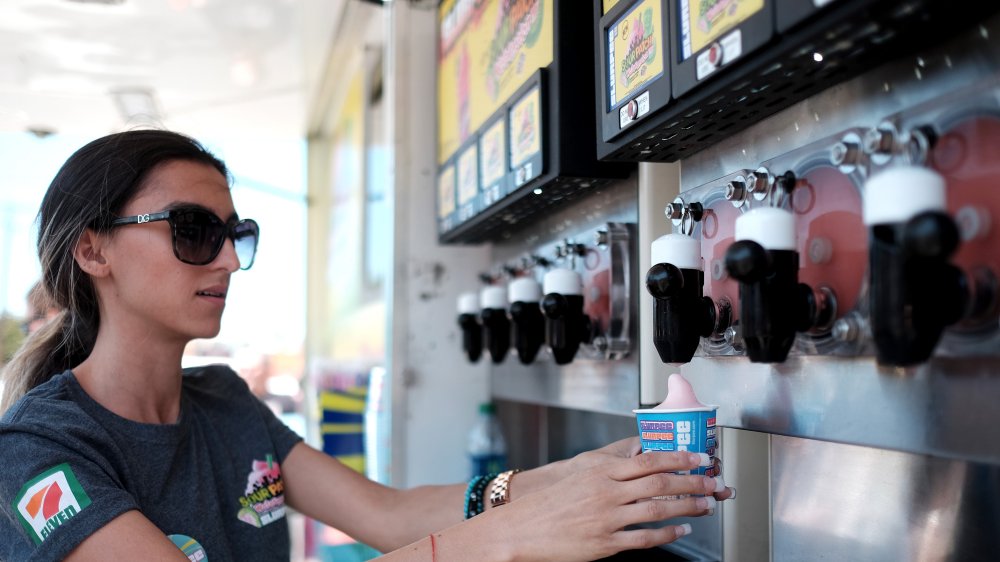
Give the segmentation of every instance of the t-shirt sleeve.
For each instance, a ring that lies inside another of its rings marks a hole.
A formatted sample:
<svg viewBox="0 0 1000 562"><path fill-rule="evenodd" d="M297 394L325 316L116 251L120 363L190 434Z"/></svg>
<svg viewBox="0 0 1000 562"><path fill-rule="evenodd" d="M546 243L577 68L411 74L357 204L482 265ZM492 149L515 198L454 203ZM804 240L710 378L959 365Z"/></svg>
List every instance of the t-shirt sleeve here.
<svg viewBox="0 0 1000 562"><path fill-rule="evenodd" d="M137 502L122 486L105 462L80 452L90 450L74 442L73 431L60 432L13 424L2 424L0 428L0 447L5 457L16 461L4 463L0 474L0 560L61 560L88 537L122 513L138 508Z"/></svg>
<svg viewBox="0 0 1000 562"><path fill-rule="evenodd" d="M237 399L238 408L244 408L246 404L250 404L259 417L266 428L269 437L274 446L274 452L280 462L284 460L293 447L304 439L275 415L272 409L259 398L252 393L248 385L237 373L227 366L210 366L209 369L216 369L211 378L228 387L225 391L226 396Z"/></svg>
<svg viewBox="0 0 1000 562"><path fill-rule="evenodd" d="M278 418L270 407L257 397L251 394L254 405L259 412L263 420L275 448L275 452L280 462L283 461L287 456L291 450L298 442L302 441L302 437L286 425L283 421Z"/></svg>

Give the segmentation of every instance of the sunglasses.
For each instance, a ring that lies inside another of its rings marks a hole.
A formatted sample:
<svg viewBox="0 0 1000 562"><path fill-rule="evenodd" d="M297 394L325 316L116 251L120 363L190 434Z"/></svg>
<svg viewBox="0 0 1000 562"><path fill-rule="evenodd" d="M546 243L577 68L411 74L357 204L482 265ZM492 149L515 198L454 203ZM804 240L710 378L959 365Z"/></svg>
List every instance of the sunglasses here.
<svg viewBox="0 0 1000 562"><path fill-rule="evenodd" d="M233 241L242 271L249 269L254 262L259 235L259 226L253 219L233 220L224 223L212 212L198 208L181 208L155 213L116 218L111 223L112 227L134 224L142 224L159 221L167 221L171 225L173 249L176 258L182 262L193 265L205 265L211 263L220 253L227 238Z"/></svg>

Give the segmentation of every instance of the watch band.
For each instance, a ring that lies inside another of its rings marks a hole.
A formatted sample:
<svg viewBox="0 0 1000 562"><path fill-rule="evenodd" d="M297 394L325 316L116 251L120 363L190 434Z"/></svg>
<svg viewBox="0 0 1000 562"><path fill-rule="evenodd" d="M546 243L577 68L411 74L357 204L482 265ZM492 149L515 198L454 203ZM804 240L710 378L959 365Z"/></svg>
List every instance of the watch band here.
<svg viewBox="0 0 1000 562"><path fill-rule="evenodd" d="M519 469L514 469L500 473L496 478L491 489L490 498L490 505L492 509L510 502L510 483L514 474L521 471Z"/></svg>

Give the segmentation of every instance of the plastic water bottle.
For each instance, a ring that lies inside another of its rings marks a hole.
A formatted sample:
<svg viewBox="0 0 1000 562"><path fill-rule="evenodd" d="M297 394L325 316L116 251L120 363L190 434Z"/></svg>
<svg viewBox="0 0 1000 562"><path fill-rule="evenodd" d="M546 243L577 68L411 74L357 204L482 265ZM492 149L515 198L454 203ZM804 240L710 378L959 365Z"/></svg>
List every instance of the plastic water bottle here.
<svg viewBox="0 0 1000 562"><path fill-rule="evenodd" d="M467 450L470 460L471 476L502 472L507 469L506 445L499 422L495 415L495 406L491 403L484 403L479 405L479 415L477 421L470 431Z"/></svg>

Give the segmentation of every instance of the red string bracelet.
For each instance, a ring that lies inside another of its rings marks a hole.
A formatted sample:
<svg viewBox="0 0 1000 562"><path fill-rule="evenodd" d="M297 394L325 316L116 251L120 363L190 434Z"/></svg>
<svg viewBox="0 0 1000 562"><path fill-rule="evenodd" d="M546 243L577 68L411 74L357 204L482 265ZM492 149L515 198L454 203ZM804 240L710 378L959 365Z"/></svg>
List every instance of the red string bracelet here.
<svg viewBox="0 0 1000 562"><path fill-rule="evenodd" d="M436 562L436 546L434 534L433 533L429 535L431 545L432 561L432 562Z"/></svg>

